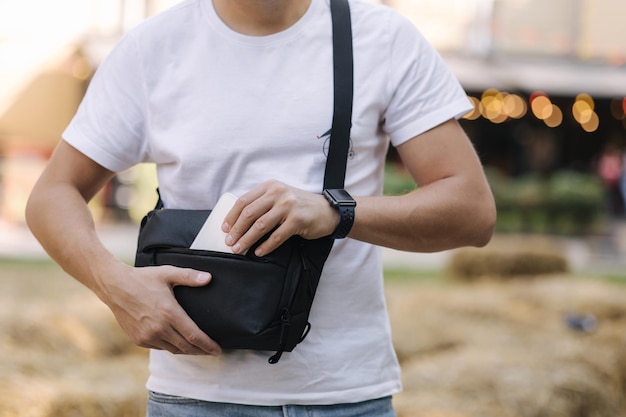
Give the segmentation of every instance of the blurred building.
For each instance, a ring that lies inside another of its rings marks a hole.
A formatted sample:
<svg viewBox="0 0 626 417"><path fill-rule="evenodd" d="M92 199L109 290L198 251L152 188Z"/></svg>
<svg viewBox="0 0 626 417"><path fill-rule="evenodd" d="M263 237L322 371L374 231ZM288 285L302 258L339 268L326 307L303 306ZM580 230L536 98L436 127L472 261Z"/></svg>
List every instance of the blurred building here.
<svg viewBox="0 0 626 417"><path fill-rule="evenodd" d="M44 0L21 0L12 2L0 2L0 220L12 223L23 221L25 202L32 187L78 106L94 71L123 33L146 17L172 5L178 1L164 0L59 0L52 2ZM116 202L114 188L122 188L119 196L127 196L123 189L127 176L120 176L105 191L99 200L114 213L123 213L125 209L115 210L125 204L122 197Z"/></svg>
<svg viewBox="0 0 626 417"><path fill-rule="evenodd" d="M392 6L409 17L442 54L475 103L475 111L467 115L463 124L470 134L485 164L499 168L509 176L535 172L546 174L562 168L590 172L603 149L610 143L623 148L626 141L626 2L617 0L371 0ZM26 196L79 102L92 73L122 34L143 19L181 0L21 0L0 3L0 220L21 221ZM124 208L124 201L116 201L112 190L104 203ZM124 188L123 177L111 186Z"/></svg>
<svg viewBox="0 0 626 417"><path fill-rule="evenodd" d="M474 141L485 164L496 166L513 175L535 172L546 174L563 168L591 172L603 149L610 143L623 149L626 143L626 2L615 0L386 0L386 4L396 8L408 16L440 51L474 101L476 109L463 123Z"/></svg>

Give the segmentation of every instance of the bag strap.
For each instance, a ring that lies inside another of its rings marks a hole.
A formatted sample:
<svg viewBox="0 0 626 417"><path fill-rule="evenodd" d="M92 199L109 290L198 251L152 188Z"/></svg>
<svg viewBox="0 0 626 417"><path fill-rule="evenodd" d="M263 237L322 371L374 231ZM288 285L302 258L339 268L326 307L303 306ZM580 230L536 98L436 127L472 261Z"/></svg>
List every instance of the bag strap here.
<svg viewBox="0 0 626 417"><path fill-rule="evenodd" d="M328 154L325 170L324 183L324 189L340 189L344 187L346 168L350 143L350 134L353 104L353 58L352 35L350 9L348 0L330 0L332 22L333 44L334 101L334 109Z"/></svg>
<svg viewBox="0 0 626 417"><path fill-rule="evenodd" d="M334 100L333 117L323 187L325 189L339 189L344 188L345 177L350 141L350 135L353 104L353 56L351 18L348 0L330 0L331 15L332 21L333 51ZM159 197L155 209L160 209L164 206L158 189Z"/></svg>

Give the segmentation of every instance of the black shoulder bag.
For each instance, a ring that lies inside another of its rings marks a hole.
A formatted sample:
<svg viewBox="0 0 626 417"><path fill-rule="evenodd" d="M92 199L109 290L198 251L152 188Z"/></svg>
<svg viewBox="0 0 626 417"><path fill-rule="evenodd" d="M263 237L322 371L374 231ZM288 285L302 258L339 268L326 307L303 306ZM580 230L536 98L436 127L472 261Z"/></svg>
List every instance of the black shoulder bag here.
<svg viewBox="0 0 626 417"><path fill-rule="evenodd" d="M289 352L305 338L311 327L308 317L324 264L335 241L331 237L309 240L295 235L270 254L260 257L254 255L255 248L267 237L260 240L244 255L221 252L188 249L212 210L164 209L160 197L157 207L143 218L139 232L135 266L170 265L211 272L212 281L204 287L177 286L173 289L176 299L198 326L224 349L246 349L276 351L269 359L269 363L276 364L284 352ZM352 112L353 82L352 35L348 0L331 0L333 37L334 81L334 111L329 152L325 170L324 189L343 188L346 168Z"/></svg>

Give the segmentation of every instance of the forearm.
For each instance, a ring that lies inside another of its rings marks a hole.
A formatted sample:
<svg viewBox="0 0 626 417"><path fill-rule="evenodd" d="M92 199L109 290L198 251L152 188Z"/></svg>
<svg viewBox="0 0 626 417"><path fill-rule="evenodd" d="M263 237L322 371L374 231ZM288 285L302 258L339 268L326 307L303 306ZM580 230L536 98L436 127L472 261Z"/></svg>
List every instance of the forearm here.
<svg viewBox="0 0 626 417"><path fill-rule="evenodd" d="M356 198L357 202L355 222L349 237L386 247L415 252L434 252L464 246L484 246L489 240L493 232L495 217L495 208L491 194L486 184L469 184L461 178L453 177L443 179L401 196L367 197Z"/></svg>
<svg viewBox="0 0 626 417"><path fill-rule="evenodd" d="M50 256L54 260L69 274L96 293L100 298L104 297L103 291L102 271L110 270L114 268L123 267L123 263L114 257L102 244L96 233L93 218L85 200L78 190L67 184L39 183L35 187L28 202L26 210L26 219L32 232Z"/></svg>

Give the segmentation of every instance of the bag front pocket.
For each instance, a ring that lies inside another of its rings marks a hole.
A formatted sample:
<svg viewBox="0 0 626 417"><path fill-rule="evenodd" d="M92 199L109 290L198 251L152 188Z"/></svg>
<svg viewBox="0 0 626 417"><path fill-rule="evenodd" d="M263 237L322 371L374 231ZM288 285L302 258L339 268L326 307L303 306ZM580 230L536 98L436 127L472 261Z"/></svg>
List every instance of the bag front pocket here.
<svg viewBox="0 0 626 417"><path fill-rule="evenodd" d="M242 256L218 252L196 251L188 250L156 251L155 256L155 263L159 265L170 265L205 271L212 274L212 281L204 287L191 287L179 286L174 288L175 297L187 313L202 330L225 349L238 348L249 349L250 338L261 333L276 323L280 316L279 307L286 277L286 270L280 266L267 262L251 260ZM272 346L254 348L266 350L275 349ZM268 306L277 306L275 309Z"/></svg>

